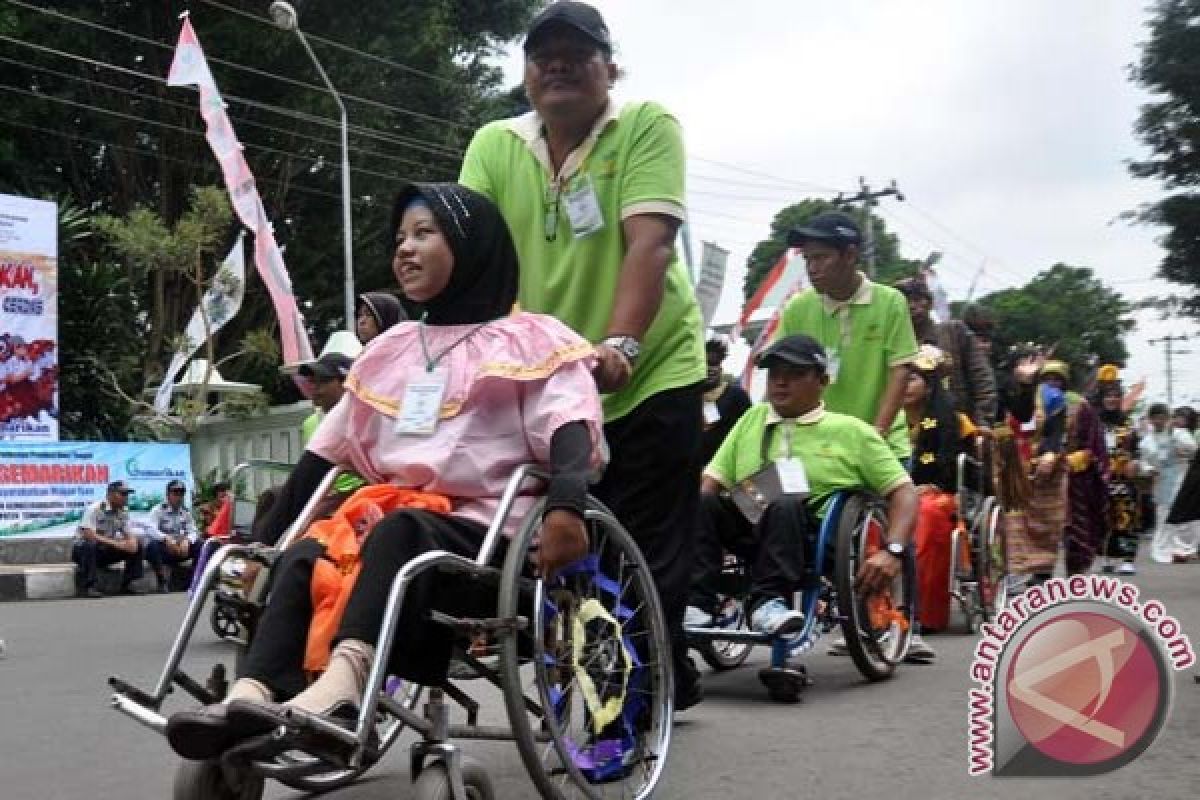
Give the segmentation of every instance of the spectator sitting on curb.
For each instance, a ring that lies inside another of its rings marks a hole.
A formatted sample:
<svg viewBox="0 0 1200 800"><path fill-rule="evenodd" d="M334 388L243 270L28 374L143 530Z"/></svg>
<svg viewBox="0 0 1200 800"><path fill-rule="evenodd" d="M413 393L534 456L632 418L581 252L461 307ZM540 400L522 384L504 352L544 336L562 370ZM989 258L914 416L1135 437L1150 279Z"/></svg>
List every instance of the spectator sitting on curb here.
<svg viewBox="0 0 1200 800"><path fill-rule="evenodd" d="M124 566L121 588L122 594L142 594L141 590L134 587L132 583L143 575L143 549L140 540L132 533L127 509L128 497L133 491L122 480L108 483L106 499L95 503L88 507L80 523L76 539L72 548L72 559L77 565L77 584L80 596L96 598L103 596L97 585L97 569L122 561Z"/></svg>
<svg viewBox="0 0 1200 800"><path fill-rule="evenodd" d="M146 558L158 576L158 590L165 593L169 591L171 566L195 560L199 550L199 532L190 511L185 505L186 486L182 480L172 480L166 486L166 500L152 510L149 520L150 534L145 546Z"/></svg>

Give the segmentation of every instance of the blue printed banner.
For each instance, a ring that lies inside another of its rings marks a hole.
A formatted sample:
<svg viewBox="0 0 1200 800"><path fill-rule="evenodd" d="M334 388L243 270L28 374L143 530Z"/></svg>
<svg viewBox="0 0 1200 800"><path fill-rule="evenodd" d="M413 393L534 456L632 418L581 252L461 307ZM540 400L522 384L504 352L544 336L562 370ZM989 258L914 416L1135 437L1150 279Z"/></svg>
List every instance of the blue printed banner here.
<svg viewBox="0 0 1200 800"><path fill-rule="evenodd" d="M193 487L189 444L60 442L41 444L0 443L0 539L19 536L73 536L87 505L105 498L107 483L122 479L134 491L129 500L129 509L135 521L143 519L155 505L164 501L166 482L178 478Z"/></svg>

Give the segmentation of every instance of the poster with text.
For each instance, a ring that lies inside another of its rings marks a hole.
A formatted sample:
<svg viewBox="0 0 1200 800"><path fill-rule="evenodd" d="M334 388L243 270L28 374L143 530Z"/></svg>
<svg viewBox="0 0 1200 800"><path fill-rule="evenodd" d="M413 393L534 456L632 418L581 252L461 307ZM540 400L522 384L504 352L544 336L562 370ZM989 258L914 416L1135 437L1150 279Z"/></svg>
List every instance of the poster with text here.
<svg viewBox="0 0 1200 800"><path fill-rule="evenodd" d="M52 537L74 535L84 511L91 503L105 499L108 482L122 480L133 490L128 506L133 522L142 524L150 511L164 500L166 484L172 480L183 480L191 490L193 485L189 445L136 442L114 443L66 442L44 444L0 442L0 543L6 538L22 536Z"/></svg>
<svg viewBox="0 0 1200 800"><path fill-rule="evenodd" d="M57 441L59 437L58 416L58 389L59 355L57 345L57 208L55 203L16 196L0 194L0 441Z"/></svg>

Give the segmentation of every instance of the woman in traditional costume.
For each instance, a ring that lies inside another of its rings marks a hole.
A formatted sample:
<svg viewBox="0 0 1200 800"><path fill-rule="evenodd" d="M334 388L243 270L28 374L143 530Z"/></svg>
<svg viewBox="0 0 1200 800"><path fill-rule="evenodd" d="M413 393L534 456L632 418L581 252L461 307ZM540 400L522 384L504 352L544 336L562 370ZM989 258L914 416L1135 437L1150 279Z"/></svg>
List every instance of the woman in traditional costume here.
<svg viewBox="0 0 1200 800"><path fill-rule="evenodd" d="M1114 561L1119 561L1116 571L1124 576L1136 574L1135 564L1141 520L1140 494L1136 482L1138 476L1139 438L1129 414L1122 407L1123 393L1118 368L1112 365L1103 365L1097 372L1097 394L1100 417L1110 464L1108 480L1108 526L1103 549L1104 560L1103 572L1114 571Z"/></svg>

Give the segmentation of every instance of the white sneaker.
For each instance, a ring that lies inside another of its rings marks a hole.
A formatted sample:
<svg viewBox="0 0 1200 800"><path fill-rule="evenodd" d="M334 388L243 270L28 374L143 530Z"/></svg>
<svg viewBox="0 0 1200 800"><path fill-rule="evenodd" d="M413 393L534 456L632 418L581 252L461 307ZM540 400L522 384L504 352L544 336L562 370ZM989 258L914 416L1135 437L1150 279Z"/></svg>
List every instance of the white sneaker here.
<svg viewBox="0 0 1200 800"><path fill-rule="evenodd" d="M936 653L925 641L920 635L914 632L909 641L909 647L905 659L906 662L923 664L928 663L936 659Z"/></svg>
<svg viewBox="0 0 1200 800"><path fill-rule="evenodd" d="M714 619L712 615L695 606L687 606L685 611L684 628L707 628L712 627Z"/></svg>
<svg viewBox="0 0 1200 800"><path fill-rule="evenodd" d="M1133 561L1123 561L1117 569L1117 574L1122 575L1137 575L1137 570Z"/></svg>
<svg viewBox="0 0 1200 800"><path fill-rule="evenodd" d="M799 632L804 626L804 616L801 612L791 609L780 599L776 598L764 603L755 610L751 617L751 626L754 631L771 636L784 636Z"/></svg>

